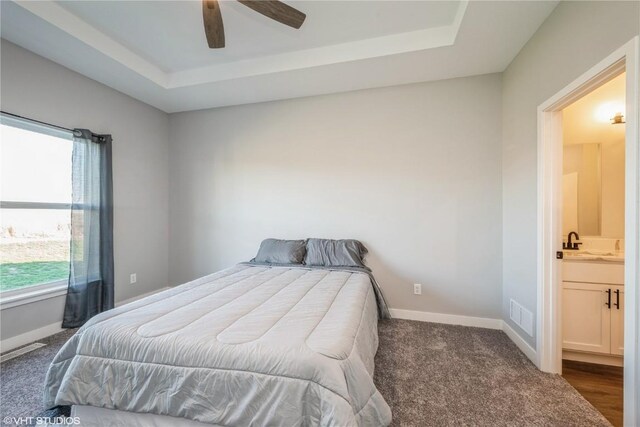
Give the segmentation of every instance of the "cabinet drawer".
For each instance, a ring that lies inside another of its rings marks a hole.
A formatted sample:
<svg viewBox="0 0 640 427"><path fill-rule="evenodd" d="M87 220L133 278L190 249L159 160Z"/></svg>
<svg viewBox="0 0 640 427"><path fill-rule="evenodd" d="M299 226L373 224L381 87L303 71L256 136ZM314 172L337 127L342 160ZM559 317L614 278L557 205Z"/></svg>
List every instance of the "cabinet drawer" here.
<svg viewBox="0 0 640 427"><path fill-rule="evenodd" d="M622 285L624 282L624 264L611 263L605 262L581 261L564 261L562 264L562 280L565 281Z"/></svg>

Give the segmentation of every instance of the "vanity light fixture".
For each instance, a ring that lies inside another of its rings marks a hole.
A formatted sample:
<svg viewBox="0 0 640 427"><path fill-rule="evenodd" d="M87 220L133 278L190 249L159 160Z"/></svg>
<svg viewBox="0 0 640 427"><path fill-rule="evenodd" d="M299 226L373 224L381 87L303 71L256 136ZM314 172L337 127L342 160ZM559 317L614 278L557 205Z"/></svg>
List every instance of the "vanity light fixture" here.
<svg viewBox="0 0 640 427"><path fill-rule="evenodd" d="M624 119L624 115L620 112L617 112L610 120L612 125L613 124L622 124L626 123Z"/></svg>

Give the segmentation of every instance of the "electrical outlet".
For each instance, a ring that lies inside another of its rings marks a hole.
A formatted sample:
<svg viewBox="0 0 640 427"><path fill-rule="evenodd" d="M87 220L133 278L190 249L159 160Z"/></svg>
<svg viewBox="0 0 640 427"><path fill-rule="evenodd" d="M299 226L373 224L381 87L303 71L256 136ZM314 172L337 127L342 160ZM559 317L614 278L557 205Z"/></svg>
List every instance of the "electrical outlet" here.
<svg viewBox="0 0 640 427"><path fill-rule="evenodd" d="M133 284L137 282L137 275L138 274L134 273L130 275L130 284Z"/></svg>
<svg viewBox="0 0 640 427"><path fill-rule="evenodd" d="M421 284L414 284L413 286L414 290L414 294L417 295L422 295Z"/></svg>

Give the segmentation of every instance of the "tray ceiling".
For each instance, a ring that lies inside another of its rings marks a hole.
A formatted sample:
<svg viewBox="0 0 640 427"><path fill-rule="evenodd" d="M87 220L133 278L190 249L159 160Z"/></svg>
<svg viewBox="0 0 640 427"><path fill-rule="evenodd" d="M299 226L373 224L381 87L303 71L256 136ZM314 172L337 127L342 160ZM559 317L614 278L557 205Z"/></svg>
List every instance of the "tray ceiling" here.
<svg viewBox="0 0 640 427"><path fill-rule="evenodd" d="M271 21L234 1L221 1L227 41L226 49L208 49L203 31L201 3L197 1L57 1L2 1L1 6L1 34L3 38L165 111L173 112L321 94L502 71L553 9L558 2L374 1L292 1L287 3L307 14L307 19L299 31Z"/></svg>

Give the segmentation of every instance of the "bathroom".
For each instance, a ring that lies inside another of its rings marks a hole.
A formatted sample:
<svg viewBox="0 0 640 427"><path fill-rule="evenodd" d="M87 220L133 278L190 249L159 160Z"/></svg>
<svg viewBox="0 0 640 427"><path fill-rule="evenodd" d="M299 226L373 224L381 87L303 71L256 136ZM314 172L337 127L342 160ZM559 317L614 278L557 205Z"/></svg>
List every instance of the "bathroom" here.
<svg viewBox="0 0 640 427"><path fill-rule="evenodd" d="M623 384L625 221L625 73L622 73L562 110L563 163L562 192L562 223L563 243L562 262L561 323L563 376L614 425L622 425L623 395Z"/></svg>

